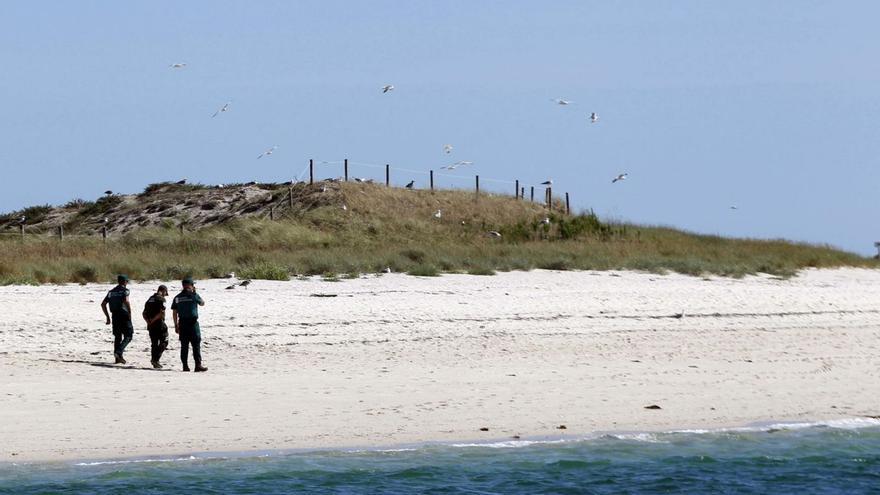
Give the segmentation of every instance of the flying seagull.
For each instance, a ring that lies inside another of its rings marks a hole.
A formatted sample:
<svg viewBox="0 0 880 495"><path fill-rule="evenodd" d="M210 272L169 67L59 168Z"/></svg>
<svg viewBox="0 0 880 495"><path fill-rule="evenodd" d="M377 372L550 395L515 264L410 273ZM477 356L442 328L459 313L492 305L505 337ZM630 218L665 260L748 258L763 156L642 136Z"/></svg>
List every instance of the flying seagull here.
<svg viewBox="0 0 880 495"><path fill-rule="evenodd" d="M441 169L452 170L454 170L460 166L472 165L474 163L471 161L462 160L454 163L453 164L441 167Z"/></svg>
<svg viewBox="0 0 880 495"><path fill-rule="evenodd" d="M259 159L263 157L263 156L267 156L272 155L274 151L279 146L275 145L265 151L258 156L257 159Z"/></svg>
<svg viewBox="0 0 880 495"><path fill-rule="evenodd" d="M540 183L540 185L547 186L551 186L553 183L552 179L549 179L545 181Z"/></svg>
<svg viewBox="0 0 880 495"><path fill-rule="evenodd" d="M442 211L439 209L433 214L434 218L440 219L442 216Z"/></svg>
<svg viewBox="0 0 880 495"><path fill-rule="evenodd" d="M185 185L187 182L187 178L184 178L176 182L177 185Z"/></svg>
<svg viewBox="0 0 880 495"><path fill-rule="evenodd" d="M574 103L573 101L568 100L561 98L557 98L555 99L551 99L551 101L553 101L559 105L565 106Z"/></svg>
<svg viewBox="0 0 880 495"><path fill-rule="evenodd" d="M445 144L443 147L444 151L446 154L450 154L451 153L453 149L453 145L449 144Z"/></svg>
<svg viewBox="0 0 880 495"><path fill-rule="evenodd" d="M414 185L414 180L411 180L405 187L408 189L413 189Z"/></svg>
<svg viewBox="0 0 880 495"><path fill-rule="evenodd" d="M228 108L231 102L227 102L212 115L212 118L216 117L218 114L223 113L228 111Z"/></svg>
<svg viewBox="0 0 880 495"><path fill-rule="evenodd" d="M590 122L594 124L598 122L599 121L599 117L597 113L596 112L592 112L590 116Z"/></svg>
<svg viewBox="0 0 880 495"><path fill-rule="evenodd" d="M734 205L731 205L729 208L732 210L738 210L738 206Z"/></svg>
<svg viewBox="0 0 880 495"><path fill-rule="evenodd" d="M169 67L173 69L179 69L183 68L187 66L187 63L180 62L182 63L176 63L170 64L170 66Z"/></svg>
<svg viewBox="0 0 880 495"><path fill-rule="evenodd" d="M628 176L628 174L626 173L622 173L615 177L612 181L612 183L617 183L615 182L626 180Z"/></svg>
<svg viewBox="0 0 880 495"><path fill-rule="evenodd" d="M395 89L393 85L389 84L382 87L382 92L383 94L393 90Z"/></svg>

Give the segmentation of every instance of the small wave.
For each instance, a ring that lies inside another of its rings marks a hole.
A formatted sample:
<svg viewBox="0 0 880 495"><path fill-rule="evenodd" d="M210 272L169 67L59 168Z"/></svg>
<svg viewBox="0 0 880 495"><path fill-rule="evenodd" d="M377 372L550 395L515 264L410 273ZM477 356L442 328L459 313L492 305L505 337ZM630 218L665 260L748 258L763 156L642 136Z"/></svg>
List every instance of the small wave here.
<svg viewBox="0 0 880 495"><path fill-rule="evenodd" d="M635 433L615 433L602 435L605 438L611 438L619 440L653 443L669 443L659 438L659 433L641 432L637 432Z"/></svg>
<svg viewBox="0 0 880 495"><path fill-rule="evenodd" d="M142 463L157 463L180 462L215 459L221 459L223 458L205 457L197 457L192 455L187 457L169 458L143 459L115 460L111 461L99 461L75 463L74 466L90 466L113 465L133 464Z"/></svg>
<svg viewBox="0 0 880 495"><path fill-rule="evenodd" d="M565 439L522 440L513 440L493 442L458 443L449 444L450 447L461 448L495 448L499 449L510 448L518 448L536 445L547 445L568 443L586 440L589 438L581 437L583 438Z"/></svg>
<svg viewBox="0 0 880 495"><path fill-rule="evenodd" d="M711 429L693 429L673 430L667 433L678 434L702 434L725 433L751 433L770 432L782 430L789 430L793 431L814 428L829 428L851 430L874 427L880 427L880 419L874 418L861 417L857 418L846 418L805 422L785 422L765 424L761 424L739 427Z"/></svg>

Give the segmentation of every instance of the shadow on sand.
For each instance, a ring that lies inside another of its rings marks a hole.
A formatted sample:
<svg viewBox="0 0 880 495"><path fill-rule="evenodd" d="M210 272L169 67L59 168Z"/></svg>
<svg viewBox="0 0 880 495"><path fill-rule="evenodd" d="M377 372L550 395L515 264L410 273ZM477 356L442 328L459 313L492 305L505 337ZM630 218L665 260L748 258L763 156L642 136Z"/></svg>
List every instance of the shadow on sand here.
<svg viewBox="0 0 880 495"><path fill-rule="evenodd" d="M170 372L174 370L167 368L159 369L155 369L151 367L147 367L130 365L123 365L100 361L92 361L72 359L53 359L45 358L41 360L55 362L81 364L86 364L92 366L111 369L126 370L141 370L155 372Z"/></svg>

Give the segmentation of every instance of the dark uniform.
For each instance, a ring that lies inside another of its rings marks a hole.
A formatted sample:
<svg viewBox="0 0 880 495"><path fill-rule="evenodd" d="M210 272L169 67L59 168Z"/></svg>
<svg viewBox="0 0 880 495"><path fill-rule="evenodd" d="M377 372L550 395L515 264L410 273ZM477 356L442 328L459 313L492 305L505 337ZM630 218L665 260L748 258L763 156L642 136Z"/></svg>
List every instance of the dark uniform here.
<svg viewBox="0 0 880 495"><path fill-rule="evenodd" d="M132 339L133 335L133 327L130 314L124 302L129 295L129 290L122 285L118 285L108 292L102 303L107 303L112 316L112 329L114 337L114 353L117 357L121 358L125 349Z"/></svg>
<svg viewBox="0 0 880 495"><path fill-rule="evenodd" d="M179 337L181 344L180 356L185 370L188 370L188 350L190 343L192 346L194 359L196 368L200 368L201 364L200 341L201 341L200 328L198 322L198 306L205 303L197 293L184 290L173 299L171 309L176 310L178 314L179 330Z"/></svg>
<svg viewBox="0 0 880 495"><path fill-rule="evenodd" d="M162 353L168 348L168 328L164 317L148 325L149 334L151 341L151 362L155 364L160 360ZM143 316L148 322L154 318L165 310L165 298L158 293L151 296L145 304Z"/></svg>

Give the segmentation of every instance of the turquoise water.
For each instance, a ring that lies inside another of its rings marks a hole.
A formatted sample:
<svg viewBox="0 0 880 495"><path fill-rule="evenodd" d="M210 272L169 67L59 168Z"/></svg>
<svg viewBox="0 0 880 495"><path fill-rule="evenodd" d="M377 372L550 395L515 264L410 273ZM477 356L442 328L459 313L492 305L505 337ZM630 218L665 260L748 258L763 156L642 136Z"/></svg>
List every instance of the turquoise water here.
<svg viewBox="0 0 880 495"><path fill-rule="evenodd" d="M736 431L606 435L582 440L527 442L503 442L485 445L435 445L409 449L365 451L328 451L246 456L195 456L173 459L47 464L0 465L0 494L77 494L110 493L139 494L180 493L217 494L362 493L511 494L515 493L592 494L715 493L746 494L788 493L809 494L843 494L880 493L880 427L827 426L745 429Z"/></svg>

